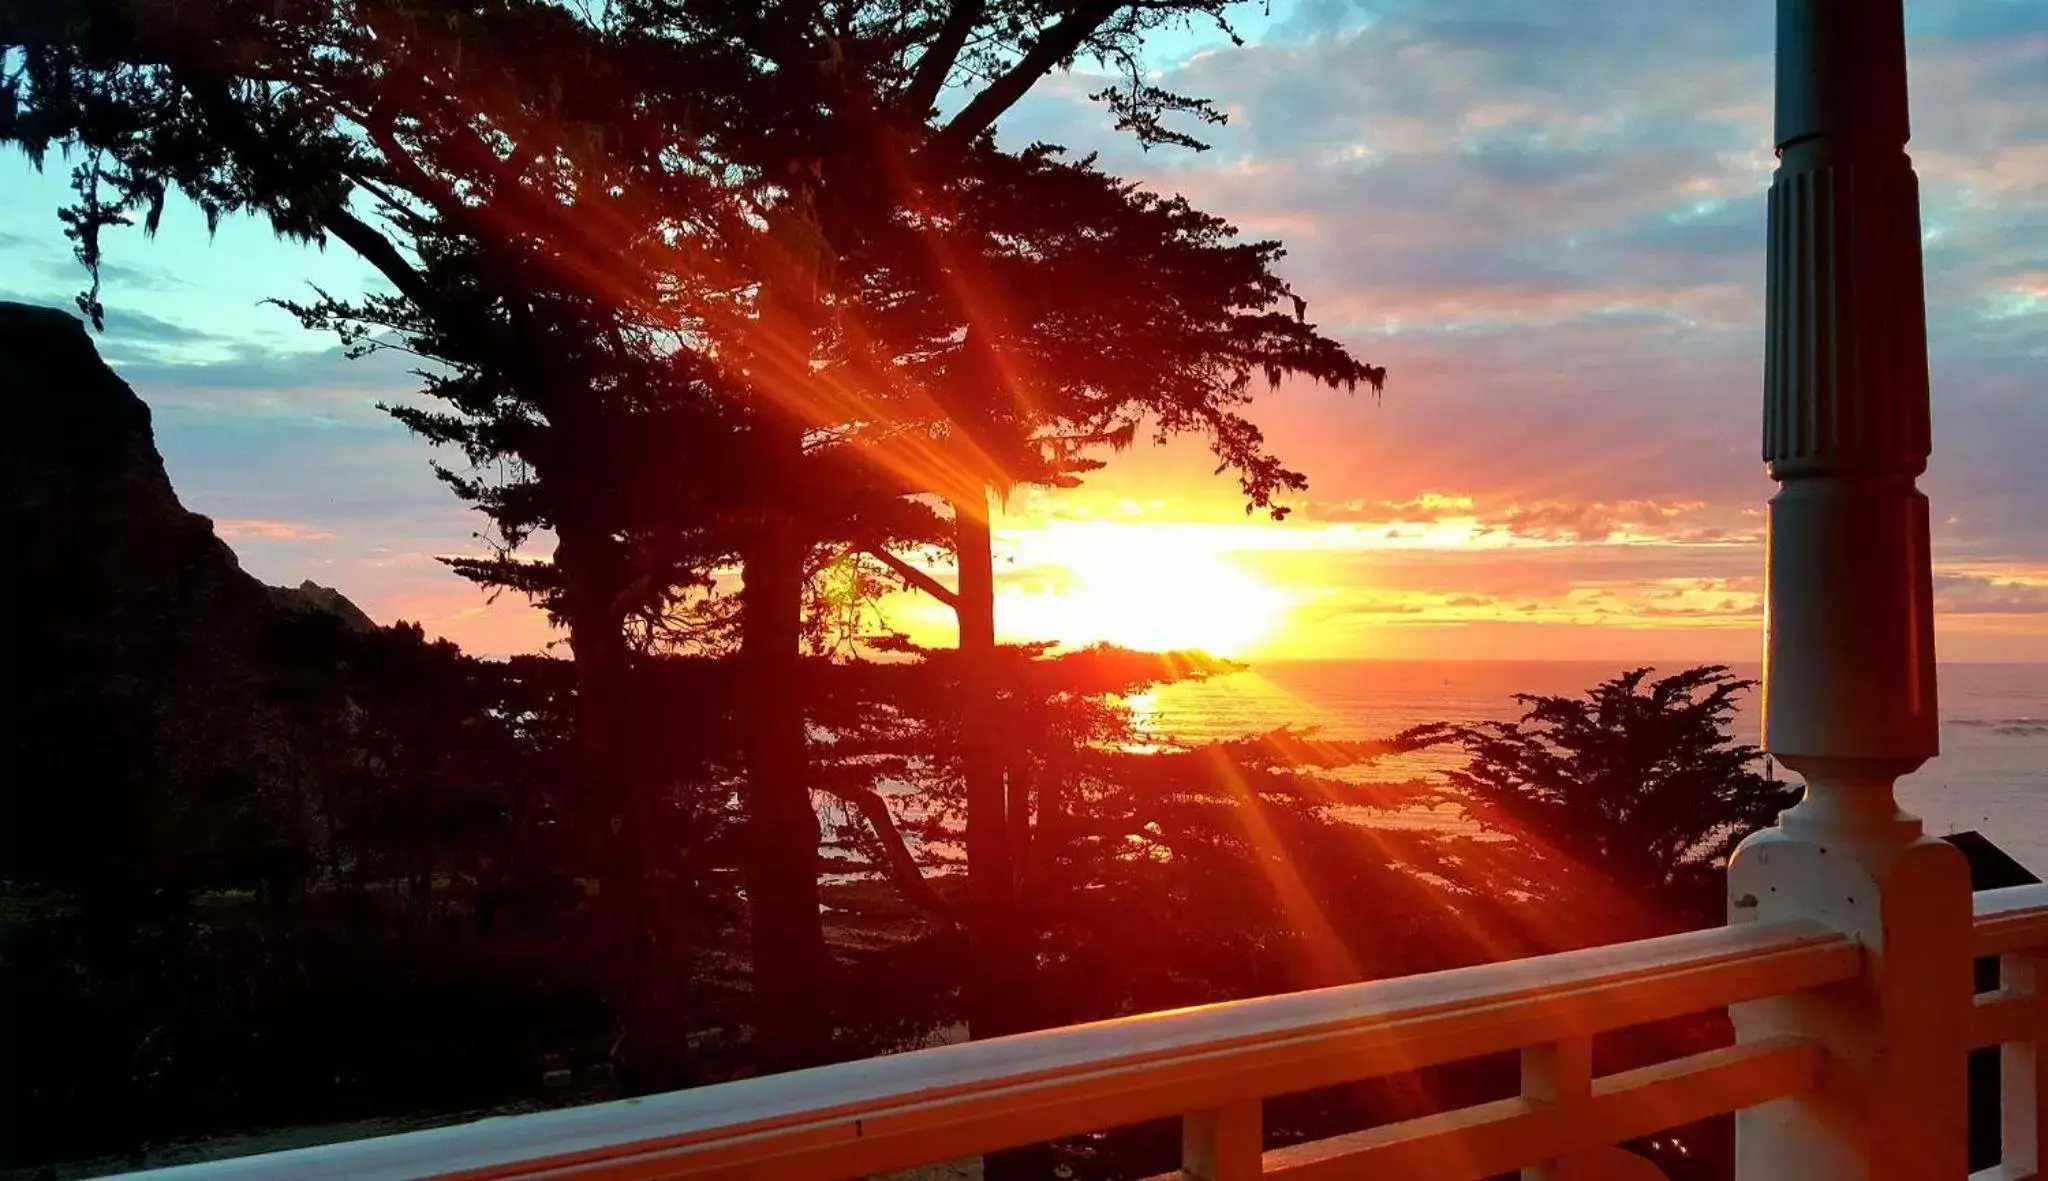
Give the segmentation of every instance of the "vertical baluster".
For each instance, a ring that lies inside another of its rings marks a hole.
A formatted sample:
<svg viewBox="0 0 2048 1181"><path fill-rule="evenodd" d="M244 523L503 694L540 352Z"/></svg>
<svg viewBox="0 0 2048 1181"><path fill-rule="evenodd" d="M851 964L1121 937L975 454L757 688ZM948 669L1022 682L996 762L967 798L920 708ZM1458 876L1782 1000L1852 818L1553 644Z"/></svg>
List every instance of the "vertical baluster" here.
<svg viewBox="0 0 2048 1181"><path fill-rule="evenodd" d="M1183 1158L1181 1176L1187 1181L1252 1181L1262 1175L1262 1101L1253 1099L1210 1110L1190 1113L1183 1117Z"/></svg>
<svg viewBox="0 0 2048 1181"><path fill-rule="evenodd" d="M2000 990L2029 997L2028 1039L2002 1045L2000 1090L2002 1113L2001 1138L2003 1171L2006 1178L2039 1177L2041 1167L2044 1125L2044 1102L2048 1102L2047 1056L2042 1041L2044 1025L2041 996L2048 956L2041 952L2029 951L2000 957Z"/></svg>
<svg viewBox="0 0 2048 1181"><path fill-rule="evenodd" d="M1590 1100L1592 1074L1590 1037L1574 1037L1558 1042L1524 1048L1521 1056L1522 1094L1526 1100L1565 1109L1581 1108ZM1567 1181L1576 1170L1567 1159L1554 1159L1527 1166L1521 1172L1522 1181Z"/></svg>

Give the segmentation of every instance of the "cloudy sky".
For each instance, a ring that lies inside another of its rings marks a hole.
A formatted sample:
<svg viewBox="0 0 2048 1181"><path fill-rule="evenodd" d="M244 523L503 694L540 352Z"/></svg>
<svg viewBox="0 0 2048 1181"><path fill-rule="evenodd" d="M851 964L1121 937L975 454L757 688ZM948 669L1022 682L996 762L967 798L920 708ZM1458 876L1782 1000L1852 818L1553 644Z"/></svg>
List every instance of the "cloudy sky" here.
<svg viewBox="0 0 2048 1181"><path fill-rule="evenodd" d="M1229 481L1211 476L1198 446L1124 456L1080 493L1018 496L1002 524L1002 628L1013 635L1216 647L1256 656L1753 660L1759 650L1760 508L1772 491L1758 458L1764 202L1771 166L1769 0L1391 0L1277 0L1245 12L1243 49L1200 31L1161 40L1152 53L1167 86L1215 97L1231 114L1207 153L1141 152L1117 140L1084 96L1099 79L1056 77L1002 125L1004 141L1066 143L1289 246L1285 270L1320 323L1392 374L1385 400L1285 388L1258 413L1278 451L1314 482L1284 527L1245 518ZM483 653L528 650L551 639L543 620L510 600L491 604L434 560L475 550L477 527L427 472L425 451L373 407L412 388L399 365L345 361L263 298L370 283L349 255L278 245L255 223L228 223L212 241L189 209L153 240L119 238L107 272L105 355L154 407L160 448L186 504L209 515L259 577L336 585L380 619L412 618ZM1924 195L1936 448L1931 474L1942 651L1946 659L2048 659L2048 404L2036 395L2048 377L2048 6L2029 0L1909 0L1915 149ZM0 164L0 297L65 304L81 284L53 214L65 193L61 161L38 177L18 155ZM943 621L908 598L886 604L892 623L937 636Z"/></svg>

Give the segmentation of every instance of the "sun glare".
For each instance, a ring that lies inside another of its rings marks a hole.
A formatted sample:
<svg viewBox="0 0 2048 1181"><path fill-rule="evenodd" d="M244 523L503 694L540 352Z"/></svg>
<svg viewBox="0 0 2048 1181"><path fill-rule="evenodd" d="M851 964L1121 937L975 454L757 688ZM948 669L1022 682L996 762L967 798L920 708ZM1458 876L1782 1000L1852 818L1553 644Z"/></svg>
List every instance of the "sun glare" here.
<svg viewBox="0 0 2048 1181"><path fill-rule="evenodd" d="M1048 529L1000 595L997 609L999 629L1014 636L1052 638L1069 645L1106 642L1141 650L1199 649L1218 656L1244 656L1282 629L1292 604L1290 594L1242 569L1226 554L1201 548L1181 533L1123 525Z"/></svg>

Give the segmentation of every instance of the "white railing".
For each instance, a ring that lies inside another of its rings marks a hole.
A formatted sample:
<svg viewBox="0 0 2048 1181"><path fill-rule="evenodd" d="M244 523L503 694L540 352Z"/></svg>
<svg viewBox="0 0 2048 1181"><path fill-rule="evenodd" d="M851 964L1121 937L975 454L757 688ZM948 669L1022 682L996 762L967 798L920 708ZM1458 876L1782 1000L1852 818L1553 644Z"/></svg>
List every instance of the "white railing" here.
<svg viewBox="0 0 2048 1181"><path fill-rule="evenodd" d="M1999 988L1976 996L1969 1044L1973 1048L1999 1046L2002 1164L1975 1174L1972 1181L2031 1181L2040 1175L2045 1101L2043 1039L2048 1012L2043 1005L2043 960L2048 957L2048 885L2033 885L1979 892L1974 899L1974 955L1999 957Z"/></svg>
<svg viewBox="0 0 2048 1181"><path fill-rule="evenodd" d="M771 1178L788 1181L852 1178L1176 1115L1186 1126L1184 1176L1226 1181L1262 1176L1478 1178L1558 1159L1807 1090L1821 1062L1817 1047L1788 1037L1708 1052L1600 1078L1590 1074L1590 1037L1604 1031L1852 980L1860 969L1855 942L1812 923L1730 927L1544 957L1164 1013L929 1050L657 1096L147 1173L168 1178ZM1524 1053L1524 1097L1261 1153L1261 1099L1516 1050Z"/></svg>
<svg viewBox="0 0 2048 1181"><path fill-rule="evenodd" d="M1169 1012L923 1051L651 1097L150 1172L159 1181L179 1179L659 1178L837 1181L1177 1115L1184 1123L1183 1179L1471 1179L1577 1161L1566 1177L1657 1177L1652 1167L1609 1146L1703 1119L1811 1092L1828 1056L1820 1041L1777 1035L1601 1077L1591 1074L1591 1037L1607 1030L1770 999L1809 995L1824 1005L1864 977L1864 953L1855 939L1812 922L1743 925L1490 965ZM2041 1139L2043 1005L2037 964L2048 954L2048 884L1976 894L1971 955L2001 958L2001 988L1977 997L1966 1044L2003 1046L2004 1164L1976 1175L1978 1181L2016 1181L2037 1176ZM1262 1099L1513 1051L1523 1054L1523 1096L1268 1151L1261 1146Z"/></svg>

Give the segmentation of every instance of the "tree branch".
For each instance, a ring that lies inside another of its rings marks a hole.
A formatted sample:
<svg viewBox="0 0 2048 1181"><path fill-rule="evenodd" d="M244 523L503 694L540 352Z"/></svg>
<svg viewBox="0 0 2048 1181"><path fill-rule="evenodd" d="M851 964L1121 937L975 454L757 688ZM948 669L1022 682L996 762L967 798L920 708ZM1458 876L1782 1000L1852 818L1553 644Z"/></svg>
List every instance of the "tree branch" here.
<svg viewBox="0 0 2048 1181"><path fill-rule="evenodd" d="M976 95L934 138L933 146L944 151L960 151L1024 96L1037 81L1056 66L1072 57L1122 5L1123 0L1090 0L1056 23L1016 65Z"/></svg>
<svg viewBox="0 0 2048 1181"><path fill-rule="evenodd" d="M438 295L416 268L410 264L387 237L347 210L345 195L331 190L319 193L316 215L321 225L379 271L409 299L424 309L437 309ZM247 132L225 81L199 70L181 80L204 114L210 130L228 140L237 150L259 158L272 153L260 137Z"/></svg>
<svg viewBox="0 0 2048 1181"><path fill-rule="evenodd" d="M955 0L933 43L921 57L914 75L900 100L905 113L921 122L934 104L961 51L985 9L984 0Z"/></svg>
<svg viewBox="0 0 2048 1181"><path fill-rule="evenodd" d="M344 167L341 173L354 184L372 195L392 214L402 217L414 215L415 210L408 206L379 180L371 177L366 169L358 167Z"/></svg>
<svg viewBox="0 0 2048 1181"><path fill-rule="evenodd" d="M891 881L912 904L950 922L956 919L954 909L938 894L924 877L902 834L882 797L870 789L822 783L817 788L857 809L883 846L886 856L885 871Z"/></svg>
<svg viewBox="0 0 2048 1181"><path fill-rule="evenodd" d="M452 225L479 238L488 237L479 233L474 213L447 184L428 174L398 140L383 109L374 109L359 121L371 141L382 153L384 169L406 190L425 203Z"/></svg>
<svg viewBox="0 0 2048 1181"><path fill-rule="evenodd" d="M959 607L958 594L931 576L879 545L863 547L865 552L874 557L899 576L910 588L920 590L956 611Z"/></svg>
<svg viewBox="0 0 2048 1181"><path fill-rule="evenodd" d="M390 280L408 300L431 315L440 312L440 296L420 273L406 260L389 239L336 202L319 214L322 226Z"/></svg>

